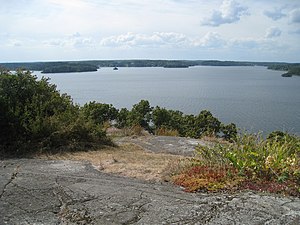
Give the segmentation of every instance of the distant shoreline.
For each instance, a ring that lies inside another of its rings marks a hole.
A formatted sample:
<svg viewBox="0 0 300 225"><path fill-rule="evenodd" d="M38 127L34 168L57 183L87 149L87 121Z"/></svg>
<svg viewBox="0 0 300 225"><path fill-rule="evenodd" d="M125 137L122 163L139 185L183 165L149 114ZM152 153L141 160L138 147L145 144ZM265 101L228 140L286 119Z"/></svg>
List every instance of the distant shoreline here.
<svg viewBox="0 0 300 225"><path fill-rule="evenodd" d="M74 61L40 62L22 62L0 63L0 69L14 70L21 69L35 71L42 71L42 73L61 73L84 72L93 72L102 67L152 67L175 68L187 68L195 66L264 66L269 69L289 72L287 74L300 75L300 63L271 62L231 61L209 60L84 60L82 61Z"/></svg>

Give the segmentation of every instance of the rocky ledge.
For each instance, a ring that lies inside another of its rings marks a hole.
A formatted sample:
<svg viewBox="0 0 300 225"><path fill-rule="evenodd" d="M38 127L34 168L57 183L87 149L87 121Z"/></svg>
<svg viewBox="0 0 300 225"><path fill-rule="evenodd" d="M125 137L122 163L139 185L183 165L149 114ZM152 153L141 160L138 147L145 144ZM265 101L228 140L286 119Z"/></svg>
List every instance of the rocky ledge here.
<svg viewBox="0 0 300 225"><path fill-rule="evenodd" d="M0 224L212 224L285 224L300 224L300 200L296 198L246 192L231 194L226 193L220 194L192 193L185 193L179 188L166 183L149 182L102 173L94 169L89 163L70 161L48 161L32 159L24 159L20 160L8 160L0 161Z"/></svg>

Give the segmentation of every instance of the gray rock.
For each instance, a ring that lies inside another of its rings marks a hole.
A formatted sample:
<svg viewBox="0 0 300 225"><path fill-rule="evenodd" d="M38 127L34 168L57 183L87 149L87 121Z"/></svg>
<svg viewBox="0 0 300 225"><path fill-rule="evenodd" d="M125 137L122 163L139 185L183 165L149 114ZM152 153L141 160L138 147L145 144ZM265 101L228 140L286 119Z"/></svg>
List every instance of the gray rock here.
<svg viewBox="0 0 300 225"><path fill-rule="evenodd" d="M157 183L149 182L106 174L96 171L89 163L69 161L48 161L29 159L11 160L0 161L0 224L137 224L250 224L277 224L300 224L300 200L296 198L246 192L231 194L221 194L185 193L178 187L165 183Z"/></svg>
<svg viewBox="0 0 300 225"><path fill-rule="evenodd" d="M139 136L135 137L129 136L120 138L115 140L116 144L132 143L138 145L144 149L144 150L153 152L158 153L165 153L178 155L189 156L194 156L194 150L197 145L204 145L208 144L199 139L195 139L182 137L164 136L146 135L148 136Z"/></svg>

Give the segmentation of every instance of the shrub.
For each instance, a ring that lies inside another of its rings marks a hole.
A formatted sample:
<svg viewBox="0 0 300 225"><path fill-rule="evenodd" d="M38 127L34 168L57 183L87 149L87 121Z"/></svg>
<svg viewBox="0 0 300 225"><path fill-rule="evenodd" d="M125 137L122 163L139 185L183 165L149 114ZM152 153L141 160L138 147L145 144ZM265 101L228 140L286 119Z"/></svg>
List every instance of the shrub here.
<svg viewBox="0 0 300 225"><path fill-rule="evenodd" d="M236 139L237 135L237 128L235 124L233 123L231 123L227 125L222 124L220 129L223 134L222 136L225 140L230 141L234 141Z"/></svg>
<svg viewBox="0 0 300 225"><path fill-rule="evenodd" d="M179 134L179 136L190 137L195 138L199 138L203 136L218 136L220 132L223 132L225 138L225 133L227 139L233 138L235 133L237 133L236 126L232 124L226 126L222 125L221 127L221 122L216 118L210 112L206 110L201 111L198 116L190 115L184 115L181 111L168 110L164 108L157 107L152 111L152 119L153 125L155 130L158 130L163 127L164 129L171 130L176 130Z"/></svg>
<svg viewBox="0 0 300 225"><path fill-rule="evenodd" d="M130 127L131 125L129 120L129 116L130 112L129 110L125 108L121 108L119 111L118 116L117 114L116 123L117 121L116 125L119 129L120 128Z"/></svg>
<svg viewBox="0 0 300 225"><path fill-rule="evenodd" d="M132 126L138 125L145 129L149 131L151 131L149 123L150 123L151 117L152 107L150 107L150 105L149 101L145 100L141 100L140 102L134 105L133 106L131 111L128 115L129 122L131 126Z"/></svg>
<svg viewBox="0 0 300 225"><path fill-rule="evenodd" d="M66 145L75 149L83 140L95 143L108 143L105 133L101 131L101 127L96 124L91 125L90 120L82 117L80 111L79 107L73 104L70 96L58 92L55 85L49 83L48 79L44 78L39 80L29 72L18 70L15 74L5 71L1 72L0 79L0 109L1 113L0 120L1 129L0 136L0 146L2 154L16 155L35 151L43 149L51 149L60 147Z"/></svg>
<svg viewBox="0 0 300 225"><path fill-rule="evenodd" d="M95 123L101 125L102 125L106 122L110 122L117 119L118 114L118 110L115 108L110 104L96 103L95 101L85 104L81 109L81 110L85 118L85 119L90 120Z"/></svg>

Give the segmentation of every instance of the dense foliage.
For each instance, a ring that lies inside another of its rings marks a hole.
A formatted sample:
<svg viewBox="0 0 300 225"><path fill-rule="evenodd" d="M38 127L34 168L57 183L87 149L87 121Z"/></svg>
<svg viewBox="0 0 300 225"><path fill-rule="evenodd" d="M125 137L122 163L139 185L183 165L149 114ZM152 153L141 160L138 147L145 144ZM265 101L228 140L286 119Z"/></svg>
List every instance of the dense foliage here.
<svg viewBox="0 0 300 225"><path fill-rule="evenodd" d="M203 110L197 116L191 115L186 115L179 111L170 110L156 106L155 108L151 107L149 101L145 100L142 100L133 106L131 110L124 108L119 109L114 108L111 104L107 104L92 102L85 104L81 109L84 118L96 124L101 125L105 123L112 124L119 128L133 128L138 126L146 130L151 133L162 135L175 135L187 137L199 138L203 136L220 136L227 140L234 140L237 134L237 129L234 123L226 125L223 124L207 110Z"/></svg>
<svg viewBox="0 0 300 225"><path fill-rule="evenodd" d="M118 110L111 105L92 102L85 104L82 110L86 118L90 119L95 123L103 125L105 122L112 123L119 128L133 128L138 126L146 130L151 133L161 135L167 135L187 137L198 138L205 136L221 137L230 141L234 140L237 134L237 129L236 125L232 123L227 125L223 124L207 110L203 110L197 116L191 115L186 115L179 111L170 110L156 106L154 109L147 100L141 100L140 102L134 105L131 110L124 108Z"/></svg>
<svg viewBox="0 0 300 225"><path fill-rule="evenodd" d="M110 122L117 119L118 114L118 110L115 108L110 104L97 103L94 101L84 105L81 110L84 116L87 120L89 120L94 121L92 122L99 125L103 125L106 122Z"/></svg>
<svg viewBox="0 0 300 225"><path fill-rule="evenodd" d="M110 143L101 127L83 116L79 107L73 104L70 97L57 91L55 85L50 84L46 78L39 80L29 72L19 70L14 74L3 70L0 75L0 148L2 153L11 155L40 150L59 149L63 147L71 149L85 148L94 145Z"/></svg>

